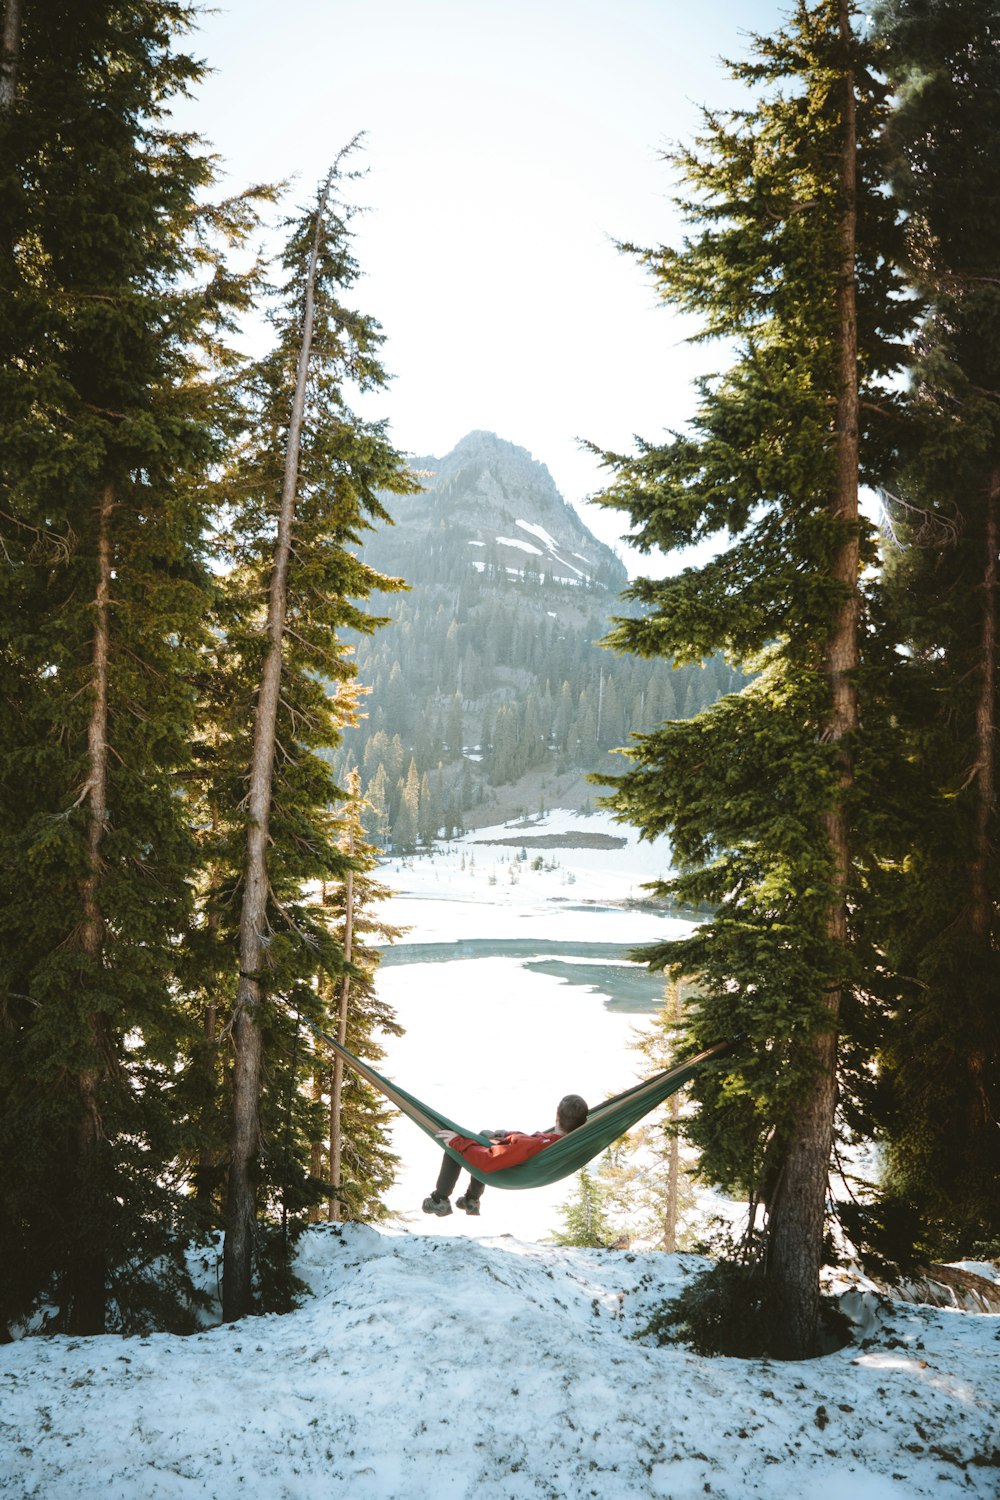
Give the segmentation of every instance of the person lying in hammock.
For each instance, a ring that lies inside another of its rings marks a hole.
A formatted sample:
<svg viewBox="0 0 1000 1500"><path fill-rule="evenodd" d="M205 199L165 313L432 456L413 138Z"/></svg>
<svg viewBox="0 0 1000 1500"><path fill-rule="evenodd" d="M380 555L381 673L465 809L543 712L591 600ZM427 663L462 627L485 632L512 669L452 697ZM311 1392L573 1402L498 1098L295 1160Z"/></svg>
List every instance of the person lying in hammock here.
<svg viewBox="0 0 1000 1500"><path fill-rule="evenodd" d="M479 1171L487 1174L529 1159L566 1134L584 1124L588 1117L588 1105L579 1095L568 1094L557 1105L555 1127L531 1135L519 1132L489 1132L494 1144L488 1147L476 1141L446 1130L437 1133L440 1139ZM445 1152L435 1189L422 1203L423 1212L443 1217L453 1213L450 1195L457 1183L461 1170L460 1164ZM471 1174L467 1189L456 1201L456 1206L470 1215L479 1215L484 1184Z"/></svg>

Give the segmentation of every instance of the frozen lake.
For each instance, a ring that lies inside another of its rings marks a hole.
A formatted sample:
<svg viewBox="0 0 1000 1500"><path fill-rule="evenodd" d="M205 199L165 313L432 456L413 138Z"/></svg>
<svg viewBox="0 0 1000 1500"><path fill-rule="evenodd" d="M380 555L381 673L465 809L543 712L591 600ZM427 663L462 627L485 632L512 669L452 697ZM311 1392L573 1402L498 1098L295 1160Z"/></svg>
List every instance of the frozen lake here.
<svg viewBox="0 0 1000 1500"><path fill-rule="evenodd" d="M557 1100L567 1092L580 1092L590 1103L625 1088L639 1077L641 1060L630 1045L662 994L662 981L624 960L628 948L690 931L690 923L626 904L643 899L642 882L666 872L669 850L630 841L623 849L546 851L543 862L526 841L527 861L515 849L483 844L490 832L481 830L432 857L385 863L379 877L397 893L388 904L387 920L410 929L379 969L379 990L407 1030L402 1038L388 1040L384 1071L413 1093L471 1129L540 1129L551 1125ZM543 1239L560 1225L558 1209L571 1189L571 1181L529 1191L487 1190L478 1220L458 1212L443 1220L422 1215L420 1203L434 1185L441 1152L405 1117L394 1128L394 1146L402 1163L388 1206L412 1232ZM607 816L554 813L537 826L539 832L573 828L622 832Z"/></svg>

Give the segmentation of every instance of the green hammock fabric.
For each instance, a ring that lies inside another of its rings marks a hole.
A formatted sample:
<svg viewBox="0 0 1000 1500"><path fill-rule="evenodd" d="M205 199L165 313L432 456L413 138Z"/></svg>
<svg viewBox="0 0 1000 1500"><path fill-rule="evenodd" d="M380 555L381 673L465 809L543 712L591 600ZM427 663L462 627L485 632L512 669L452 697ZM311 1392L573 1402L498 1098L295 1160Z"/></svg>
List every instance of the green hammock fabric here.
<svg viewBox="0 0 1000 1500"><path fill-rule="evenodd" d="M447 1154L469 1170L470 1174L492 1187L508 1189L526 1189L550 1184L574 1173L695 1076L704 1063L733 1049L733 1041L723 1041L593 1107L586 1122L530 1159L510 1167L487 1173L472 1166L460 1153L444 1145ZM308 1027L362 1076L430 1136L447 1129L489 1147L493 1143L490 1137L459 1125L394 1084L351 1053L327 1033L306 1020Z"/></svg>

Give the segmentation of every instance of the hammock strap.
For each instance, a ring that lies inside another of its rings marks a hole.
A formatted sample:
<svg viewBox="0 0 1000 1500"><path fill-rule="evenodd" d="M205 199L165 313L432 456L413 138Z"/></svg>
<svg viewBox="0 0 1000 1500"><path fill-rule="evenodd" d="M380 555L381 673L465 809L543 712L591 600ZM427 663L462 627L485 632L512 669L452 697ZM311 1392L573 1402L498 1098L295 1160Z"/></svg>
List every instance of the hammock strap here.
<svg viewBox="0 0 1000 1500"><path fill-rule="evenodd" d="M487 1146L493 1143L488 1135L467 1130L395 1084L353 1054L334 1037L303 1016L304 1024L335 1053L341 1056L348 1065L428 1134L435 1137L438 1131L449 1129L456 1135L461 1135Z"/></svg>

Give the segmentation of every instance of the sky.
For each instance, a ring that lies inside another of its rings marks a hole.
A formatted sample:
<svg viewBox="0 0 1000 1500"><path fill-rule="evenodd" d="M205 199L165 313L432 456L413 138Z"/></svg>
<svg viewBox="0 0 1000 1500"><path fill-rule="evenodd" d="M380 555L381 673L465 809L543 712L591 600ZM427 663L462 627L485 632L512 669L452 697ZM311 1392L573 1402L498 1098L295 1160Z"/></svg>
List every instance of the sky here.
<svg viewBox="0 0 1000 1500"><path fill-rule="evenodd" d="M382 323L391 385L366 406L364 415L387 417L394 442L408 453L443 456L471 429L484 428L524 447L548 467L565 498L576 505L602 486L602 470L580 441L629 452L635 433L653 441L691 416L693 376L716 365L719 352L684 342L694 327L659 303L647 272L615 242L655 245L677 241L682 230L670 200L675 181L661 154L698 130L700 106L729 104L740 98L719 59L746 53L749 30L772 31L789 7L774 0L714 0L698 5L654 0L293 0L222 0L187 43L214 71L175 114L218 152L228 187L289 179L289 205L306 206L337 151L359 131L365 132L356 202L369 210L357 220L356 252L364 274L356 301ZM619 547L625 518L587 505L583 518L602 539Z"/></svg>

